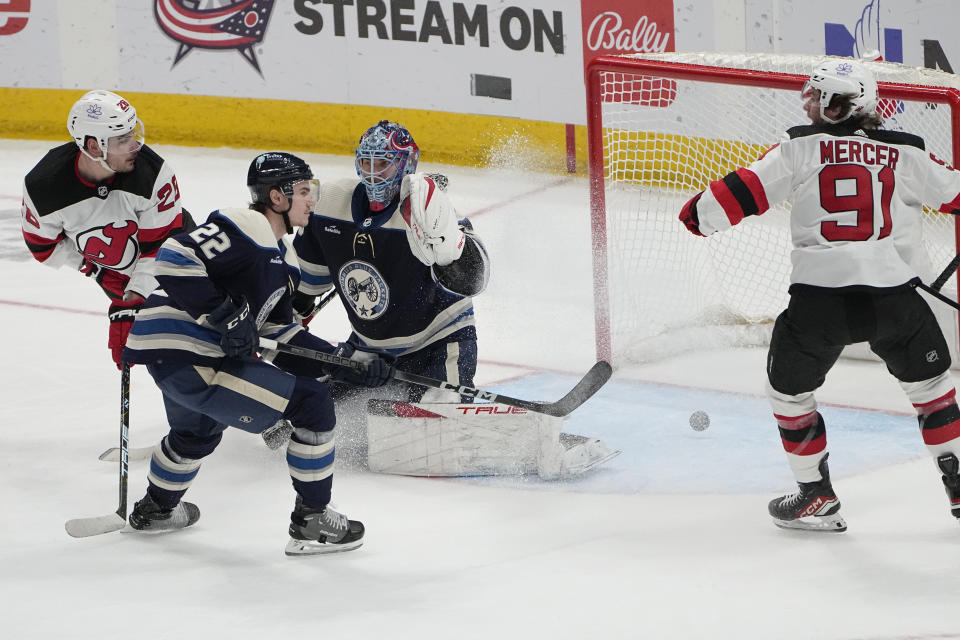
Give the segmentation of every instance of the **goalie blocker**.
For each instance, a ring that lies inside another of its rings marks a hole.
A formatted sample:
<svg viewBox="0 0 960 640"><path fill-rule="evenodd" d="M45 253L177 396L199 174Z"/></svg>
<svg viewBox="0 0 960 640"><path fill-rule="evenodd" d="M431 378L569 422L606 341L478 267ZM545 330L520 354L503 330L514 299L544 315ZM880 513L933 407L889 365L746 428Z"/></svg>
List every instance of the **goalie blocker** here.
<svg viewBox="0 0 960 640"><path fill-rule="evenodd" d="M490 403L415 403L377 399L370 399L367 410L368 468L375 472L404 475L441 477L536 474L547 480L564 479L581 475L620 454L599 440L560 432L561 419L515 407Z"/></svg>

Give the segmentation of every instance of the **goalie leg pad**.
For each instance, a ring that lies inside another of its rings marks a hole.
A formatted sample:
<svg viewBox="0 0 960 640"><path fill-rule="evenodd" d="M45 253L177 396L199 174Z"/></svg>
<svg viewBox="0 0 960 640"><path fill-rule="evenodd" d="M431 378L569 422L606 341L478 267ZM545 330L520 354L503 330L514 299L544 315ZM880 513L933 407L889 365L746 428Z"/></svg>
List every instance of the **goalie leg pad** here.
<svg viewBox="0 0 960 640"><path fill-rule="evenodd" d="M598 440L560 433L560 419L498 404L460 403L417 403L371 400L368 406L368 466L371 471L405 475L445 477L538 474L545 479L566 478L581 474L618 454Z"/></svg>

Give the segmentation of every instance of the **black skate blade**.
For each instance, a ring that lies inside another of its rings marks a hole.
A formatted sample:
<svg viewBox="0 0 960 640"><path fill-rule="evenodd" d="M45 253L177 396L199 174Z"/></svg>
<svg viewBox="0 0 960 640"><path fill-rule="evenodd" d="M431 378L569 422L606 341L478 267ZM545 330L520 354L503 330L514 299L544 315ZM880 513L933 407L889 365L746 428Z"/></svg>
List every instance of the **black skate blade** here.
<svg viewBox="0 0 960 640"><path fill-rule="evenodd" d="M826 516L814 516L792 520L785 520L773 518L774 524L780 528L785 529L799 530L821 532L834 532L839 533L847 530L847 525L844 519L838 514Z"/></svg>
<svg viewBox="0 0 960 640"><path fill-rule="evenodd" d="M347 543L336 544L334 543L322 543L311 540L298 540L291 538L288 542L285 549L285 556L322 555L343 552L353 550L363 545L363 538Z"/></svg>

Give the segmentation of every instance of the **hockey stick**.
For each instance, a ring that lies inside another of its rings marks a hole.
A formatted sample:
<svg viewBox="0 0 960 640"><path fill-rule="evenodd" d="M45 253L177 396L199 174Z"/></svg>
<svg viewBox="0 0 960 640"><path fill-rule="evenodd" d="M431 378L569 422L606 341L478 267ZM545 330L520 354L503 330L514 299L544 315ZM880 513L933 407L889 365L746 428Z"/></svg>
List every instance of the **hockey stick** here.
<svg viewBox="0 0 960 640"><path fill-rule="evenodd" d="M315 306L311 312L308 317L312 319L315 315L321 311L332 299L336 297L337 293L335 288L334 288L320 299Z"/></svg>
<svg viewBox="0 0 960 640"><path fill-rule="evenodd" d="M119 505L116 512L107 515L74 519L65 522L65 528L68 534L76 538L93 536L120 530L126 525L127 509L129 409L130 399L130 365L124 361L121 371L121 393L120 414L121 422L119 455Z"/></svg>
<svg viewBox="0 0 960 640"><path fill-rule="evenodd" d="M581 405L601 388L612 375L612 367L605 361L598 361L564 397L553 403L537 402L519 399L472 387L460 386L444 381L401 371L395 371L394 379L430 388L449 390L470 397L520 408L557 417L566 416ZM260 337L260 347L316 360L326 363L352 369L361 372L365 371L365 365L360 362L314 350L291 345Z"/></svg>
<svg viewBox="0 0 960 640"><path fill-rule="evenodd" d="M155 446L147 446L149 447L128 448L127 457L129 461L140 461L150 459ZM113 462L118 462L120 459L120 448L112 446L99 455L98 459L102 461Z"/></svg>
<svg viewBox="0 0 960 640"><path fill-rule="evenodd" d="M960 310L960 304L940 293L940 290L953 273L955 273L960 265L960 254L957 254L932 284L929 286L918 280L910 284L925 291L955 309Z"/></svg>
<svg viewBox="0 0 960 640"><path fill-rule="evenodd" d="M932 289L939 291L950 277L960 266L960 254L957 254L951 261L934 282L931 286Z"/></svg>

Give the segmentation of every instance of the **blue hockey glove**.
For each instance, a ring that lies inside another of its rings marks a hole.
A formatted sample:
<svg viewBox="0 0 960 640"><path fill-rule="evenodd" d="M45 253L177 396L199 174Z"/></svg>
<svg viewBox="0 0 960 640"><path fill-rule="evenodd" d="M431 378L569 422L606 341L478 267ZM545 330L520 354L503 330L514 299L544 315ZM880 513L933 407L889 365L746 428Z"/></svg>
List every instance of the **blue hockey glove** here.
<svg viewBox="0 0 960 640"><path fill-rule="evenodd" d="M340 357L363 363L366 370L359 370L351 368L336 366L332 367L330 372L335 380L373 388L382 386L391 380L395 372L395 368L393 364L393 358L357 349L347 341L338 345L332 354Z"/></svg>
<svg viewBox="0 0 960 640"><path fill-rule="evenodd" d="M255 354L259 340L259 334L248 304L244 299L238 308L228 297L224 302L208 314L208 322L221 334L220 345L227 357L240 358Z"/></svg>

